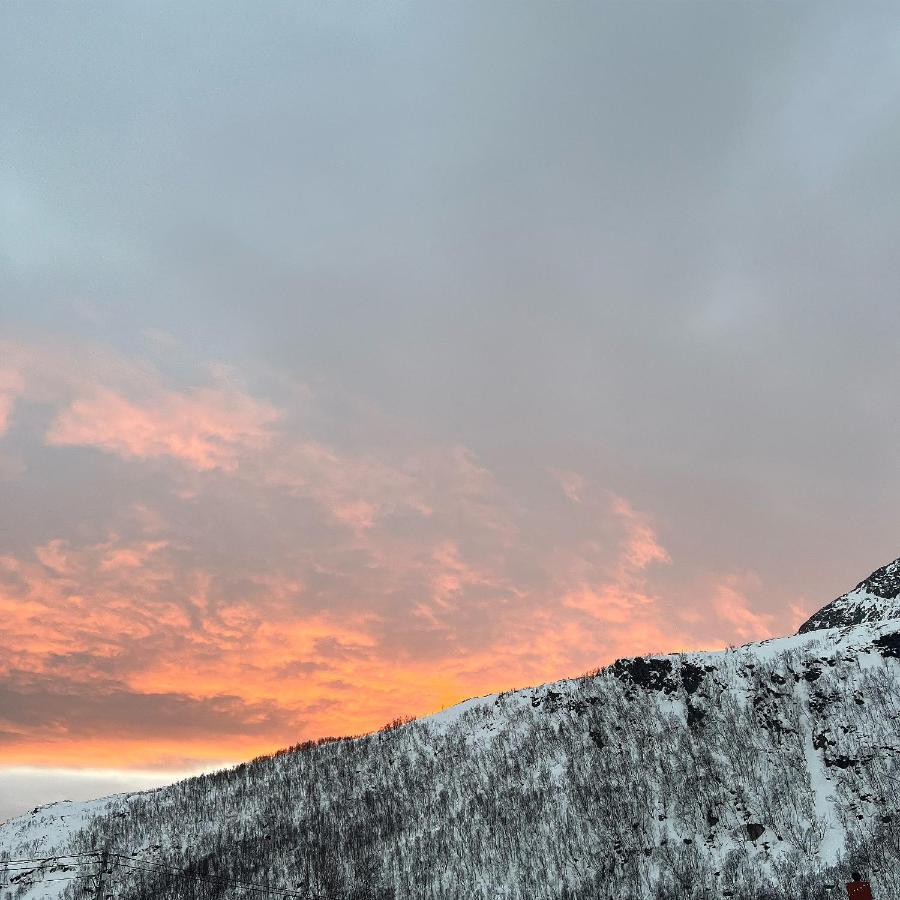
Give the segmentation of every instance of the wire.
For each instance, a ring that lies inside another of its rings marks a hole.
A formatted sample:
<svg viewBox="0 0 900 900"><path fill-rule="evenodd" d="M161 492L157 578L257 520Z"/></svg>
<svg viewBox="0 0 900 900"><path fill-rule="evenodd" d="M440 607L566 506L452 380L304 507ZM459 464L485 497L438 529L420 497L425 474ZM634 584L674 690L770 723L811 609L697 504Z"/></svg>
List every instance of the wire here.
<svg viewBox="0 0 900 900"><path fill-rule="evenodd" d="M73 875L62 878L46 879L42 879L27 883L28 887L33 887L49 883L65 881L69 881L77 879L96 878L99 873L93 873L85 875ZM27 884L23 882L14 884L11 882L2 886L7 887L18 887Z"/></svg>
<svg viewBox="0 0 900 900"><path fill-rule="evenodd" d="M7 867L0 863L0 873L4 872L21 871L50 871L66 869L74 869L79 864L74 863L70 864L62 864L48 868L41 865L27 865Z"/></svg>
<svg viewBox="0 0 900 900"><path fill-rule="evenodd" d="M29 862L44 862L53 861L61 859L66 859L100 855L101 851L86 851L81 853L69 854L60 854L55 856L39 858L39 857L11 859L0 859L0 866L10 863Z"/></svg>

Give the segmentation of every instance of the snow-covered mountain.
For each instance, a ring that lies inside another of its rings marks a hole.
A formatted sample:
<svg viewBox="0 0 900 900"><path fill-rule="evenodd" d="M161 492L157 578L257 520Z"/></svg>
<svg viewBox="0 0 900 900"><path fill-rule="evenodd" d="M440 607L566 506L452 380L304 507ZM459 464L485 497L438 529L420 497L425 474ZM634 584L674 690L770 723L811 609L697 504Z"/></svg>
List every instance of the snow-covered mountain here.
<svg viewBox="0 0 900 900"><path fill-rule="evenodd" d="M539 687L472 699L442 713L355 739L308 743L266 758L150 792L115 796L86 804L54 804L0 825L0 857L11 860L1 898L94 898L100 850L109 851L103 895L118 898L338 897L449 900L476 898L816 898L855 868L869 873L878 898L900 896L900 622L898 559L813 616L796 635L723 651L623 659L596 673Z"/></svg>
<svg viewBox="0 0 900 900"><path fill-rule="evenodd" d="M839 597L821 609L800 626L799 633L822 629L900 618L900 558L875 571L852 590Z"/></svg>

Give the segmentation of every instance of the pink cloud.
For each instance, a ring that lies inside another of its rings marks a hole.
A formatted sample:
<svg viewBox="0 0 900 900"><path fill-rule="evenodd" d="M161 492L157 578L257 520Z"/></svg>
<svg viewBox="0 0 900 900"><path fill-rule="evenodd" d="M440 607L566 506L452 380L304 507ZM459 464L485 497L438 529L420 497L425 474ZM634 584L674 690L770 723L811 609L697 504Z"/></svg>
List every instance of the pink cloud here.
<svg viewBox="0 0 900 900"><path fill-rule="evenodd" d="M58 415L46 435L47 443L56 446L91 446L126 457L145 459L169 456L200 470L220 469L233 472L243 453L264 448L271 440L271 426L279 417L279 412L269 403L230 387L200 388L184 391L157 389L141 401L130 400L115 389L97 386L86 396L79 397Z"/></svg>
<svg viewBox="0 0 900 900"><path fill-rule="evenodd" d="M647 608L653 606L653 599L639 591L615 584L608 584L595 588L588 585L583 585L563 596L563 604L567 607L584 611L599 621L611 624L625 624L645 615Z"/></svg>
<svg viewBox="0 0 900 900"><path fill-rule="evenodd" d="M575 472L566 470L551 470L551 474L556 478L565 496L574 503L582 503L582 495L586 483L584 478L579 474Z"/></svg>
<svg viewBox="0 0 900 900"><path fill-rule="evenodd" d="M749 574L742 576L733 575L727 577L714 587L712 607L717 616L731 627L730 631L740 639L746 641L764 639L773 636L774 618L771 614L752 611L745 591L759 586L759 580L755 575Z"/></svg>
<svg viewBox="0 0 900 900"><path fill-rule="evenodd" d="M265 483L285 488L294 496L309 498L336 521L357 532L365 531L395 514L410 514L425 518L432 516L438 507L452 504L487 529L505 528L501 511L487 499L494 488L492 474L479 465L472 454L464 446L420 446L392 454L361 450L350 451L309 439L285 439L271 452L262 477Z"/></svg>
<svg viewBox="0 0 900 900"><path fill-rule="evenodd" d="M336 520L354 529L363 530L370 528L382 516L415 502L417 486L398 466L382 461L370 453L342 451L318 441L304 440L288 441L278 449L266 469L264 481L285 488L295 496L309 497Z"/></svg>
<svg viewBox="0 0 900 900"><path fill-rule="evenodd" d="M222 366L205 366L206 385L180 388L169 383L163 374L145 362L123 359L105 348L60 342L37 344L0 340L0 434L8 427L13 404L20 396L57 410L44 439L52 446L90 446L125 457L139 459L174 458L195 469L234 471L244 456L266 448L272 440L272 427L283 415L270 401L252 396L232 381Z"/></svg>
<svg viewBox="0 0 900 900"><path fill-rule="evenodd" d="M616 496L613 500L613 510L626 525L626 535L622 545L623 553L623 561L638 570L642 570L654 562L671 562L668 552L660 545L653 529L643 516L637 514L626 500Z"/></svg>
<svg viewBox="0 0 900 900"><path fill-rule="evenodd" d="M137 569L146 566L150 556L169 545L167 541L144 541L124 547L111 547L100 561L100 570L105 571L110 571L126 569Z"/></svg>
<svg viewBox="0 0 900 900"><path fill-rule="evenodd" d="M77 570L79 561L69 550L68 542L60 539L54 539L34 549L35 557L47 568L53 572L62 575L72 574Z"/></svg>

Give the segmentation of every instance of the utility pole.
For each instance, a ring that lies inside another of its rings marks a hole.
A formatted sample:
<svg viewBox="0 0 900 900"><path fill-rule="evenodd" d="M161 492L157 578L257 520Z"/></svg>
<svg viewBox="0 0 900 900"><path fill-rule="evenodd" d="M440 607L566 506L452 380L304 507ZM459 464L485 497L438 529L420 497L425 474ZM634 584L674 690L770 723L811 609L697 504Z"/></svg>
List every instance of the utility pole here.
<svg viewBox="0 0 900 900"><path fill-rule="evenodd" d="M99 871L97 877L97 882L95 892L95 900L103 900L103 879L108 863L109 854L107 849L105 849L101 852L99 864Z"/></svg>

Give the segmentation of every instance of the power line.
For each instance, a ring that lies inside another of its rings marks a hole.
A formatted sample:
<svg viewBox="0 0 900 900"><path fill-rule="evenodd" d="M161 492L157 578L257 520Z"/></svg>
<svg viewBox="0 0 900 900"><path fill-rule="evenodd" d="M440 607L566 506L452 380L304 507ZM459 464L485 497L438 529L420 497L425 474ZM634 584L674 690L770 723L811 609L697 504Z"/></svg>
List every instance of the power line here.
<svg viewBox="0 0 900 900"><path fill-rule="evenodd" d="M75 863L69 864L62 864L48 868L41 865L36 866L32 864L7 867L0 863L0 872L25 871L52 871L63 870L69 868L73 869L79 864Z"/></svg>
<svg viewBox="0 0 900 900"><path fill-rule="evenodd" d="M74 874L60 878L46 879L39 879L27 881L15 882L11 879L4 887L20 886L24 885L31 886L36 886L49 883L64 881L69 881L78 879L95 878L98 873L90 873L88 874Z"/></svg>
<svg viewBox="0 0 900 900"><path fill-rule="evenodd" d="M44 857L19 858L15 859L0 859L0 865L5 865L9 863L32 862L46 862L64 859L78 858L86 856L93 856L100 855L100 851L85 851L80 853L66 854L60 854L56 856Z"/></svg>

